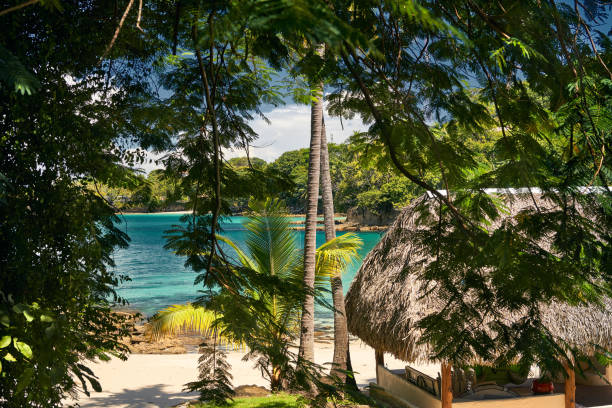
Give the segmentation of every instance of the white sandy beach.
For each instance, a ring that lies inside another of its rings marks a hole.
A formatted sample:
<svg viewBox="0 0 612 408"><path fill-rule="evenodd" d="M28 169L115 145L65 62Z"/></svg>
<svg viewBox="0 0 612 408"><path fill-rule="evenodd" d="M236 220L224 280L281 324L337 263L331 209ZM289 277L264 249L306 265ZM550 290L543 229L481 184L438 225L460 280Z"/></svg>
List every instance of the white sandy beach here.
<svg viewBox="0 0 612 408"><path fill-rule="evenodd" d="M81 407L89 408L98 407L121 408L128 407L132 408L168 407L197 398L196 394L182 392L183 385L197 378L197 364L198 354L188 354L166 355L132 354L126 362L117 359L89 365L99 378L103 391L99 393L93 392L90 397L81 395L78 401ZM375 381L374 350L360 342L351 342L351 357L358 385L364 387ZM267 382L253 366L252 362L242 362L243 351L229 352L228 359L232 367L233 382L234 386L245 385L258 385L268 387ZM332 360L333 344L316 343L315 357L316 363L323 364ZM385 354L385 363L390 368L403 368L406 364ZM424 372L435 377L440 369L438 365L418 367Z"/></svg>

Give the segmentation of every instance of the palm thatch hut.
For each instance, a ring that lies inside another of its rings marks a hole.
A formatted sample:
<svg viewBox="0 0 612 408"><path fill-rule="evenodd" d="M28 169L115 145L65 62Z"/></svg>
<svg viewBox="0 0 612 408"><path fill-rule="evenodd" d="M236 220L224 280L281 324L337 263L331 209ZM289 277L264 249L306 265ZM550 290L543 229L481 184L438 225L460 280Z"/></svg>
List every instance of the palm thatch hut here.
<svg viewBox="0 0 612 408"><path fill-rule="evenodd" d="M366 257L351 285L346 298L346 308L349 331L376 350L377 378L380 385L381 376L388 376L384 369L383 353L389 353L401 360L411 363L432 363L430 346L420 342L420 332L414 324L430 313L443 307L439 299L421 296L422 283L418 278L418 271L427 260L417 254L415 243L415 234L419 229L417 222L419 215L418 208L423 201L434 199L429 195L424 195L405 208L377 245ZM603 307L575 307L560 303L551 303L542 307L545 324L552 333L572 345L580 348L586 353L593 353L593 343L612 350L612 300L607 299ZM489 190L489 194L497 194L504 201L508 211L507 217L511 217L520 211L536 204L542 207L551 206L537 191L533 195L521 190ZM442 361L440 395L437 401L417 395L419 390L410 390L413 406L425 407L434 406L450 407L452 399L451 386L451 367ZM574 407L573 385L574 377L569 371L565 399L562 394L549 401L540 399L532 406ZM500 400L491 406L506 406ZM524 408L531 405L525 405L525 399L521 398L520 404ZM483 361L474 361L476 365Z"/></svg>

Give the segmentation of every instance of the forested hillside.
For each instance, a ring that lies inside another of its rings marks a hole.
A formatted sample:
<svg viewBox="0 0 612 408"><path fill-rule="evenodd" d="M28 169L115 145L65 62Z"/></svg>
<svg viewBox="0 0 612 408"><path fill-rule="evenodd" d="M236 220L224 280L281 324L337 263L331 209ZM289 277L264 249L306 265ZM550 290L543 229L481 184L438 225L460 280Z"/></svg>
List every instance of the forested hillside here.
<svg viewBox="0 0 612 408"><path fill-rule="evenodd" d="M341 144L329 143L330 167L336 213L346 213L352 208L369 211L374 214L387 214L406 205L411 200L425 191L409 181L384 159L383 146L368 141L368 133L357 133ZM120 187L97 186L101 193L120 210L149 212L179 210L186 209L187 196L181 192L180 181L172 177L162 170L155 170L146 175L140 174L133 177L132 182ZM232 158L225 161L225 167L239 173L251 169L258 171L266 171L276 174L287 182L290 187L279 194L291 212L298 214L304 213L306 202L306 189L309 151L307 147L286 152L270 163L256 157L246 157ZM482 171L490 170L493 145L500 133L494 129L477 136L466 134L466 144L479 153ZM237 213L246 210L249 195L237 192L232 203L232 211ZM432 177L429 181L443 189L438 177ZM445 132L444 128L440 127L440 132Z"/></svg>

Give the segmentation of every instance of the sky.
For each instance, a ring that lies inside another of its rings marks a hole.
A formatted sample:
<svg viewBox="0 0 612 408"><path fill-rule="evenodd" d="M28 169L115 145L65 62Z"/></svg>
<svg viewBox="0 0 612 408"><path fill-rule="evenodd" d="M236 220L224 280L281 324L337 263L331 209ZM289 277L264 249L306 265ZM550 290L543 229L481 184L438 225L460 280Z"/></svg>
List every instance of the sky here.
<svg viewBox="0 0 612 408"><path fill-rule="evenodd" d="M252 127L259 137L250 148L250 156L260 158L269 162L273 161L286 151L309 147L310 137L310 106L291 103L282 106L265 109L265 115L270 120L269 124L259 117L251 122ZM328 142L339 143L343 142L356 131L365 131L368 127L357 117L351 120L343 119L341 123L339 118L325 115L325 122ZM151 160L139 167L147 173L154 169L163 168L162 164L156 164L155 160L161 158L164 154L155 154L149 153L148 158ZM224 149L223 154L224 158L242 157L246 155L243 149L232 150Z"/></svg>
<svg viewBox="0 0 612 408"><path fill-rule="evenodd" d="M290 104L274 108L266 113L266 117L270 120L270 124L259 118L251 122L254 131L260 135L251 148L250 153L252 157L259 157L269 162L273 161L286 151L309 147L310 137L310 106ZM348 120L342 119L342 125L339 118L332 118L325 114L325 122L328 142L340 143L344 141L356 131L362 131L367 130L367 126L363 124L359 118ZM234 151L224 151L224 156L228 158L245 156L244 149Z"/></svg>

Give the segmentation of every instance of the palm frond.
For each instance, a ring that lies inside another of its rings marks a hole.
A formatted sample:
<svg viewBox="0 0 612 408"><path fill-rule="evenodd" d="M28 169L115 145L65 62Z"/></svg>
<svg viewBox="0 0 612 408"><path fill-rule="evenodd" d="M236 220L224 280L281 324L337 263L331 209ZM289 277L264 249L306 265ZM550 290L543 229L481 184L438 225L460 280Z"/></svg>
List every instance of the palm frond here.
<svg viewBox="0 0 612 408"><path fill-rule="evenodd" d="M286 276L301 260L301 250L298 245L294 232L290 228L289 220L285 215L286 211L281 202L277 200L268 199L263 202L251 202L250 205L254 212L245 226L248 232L245 240L249 253L257 266L256 270L274 276Z"/></svg>
<svg viewBox="0 0 612 408"><path fill-rule="evenodd" d="M244 267L249 268L253 270L257 270L257 266L255 262L235 243L230 239L221 235L217 235L217 240L222 242L226 244L232 248L236 253L239 261Z"/></svg>
<svg viewBox="0 0 612 408"><path fill-rule="evenodd" d="M315 280L324 280L336 274L341 273L351 264L359 260L359 250L363 244L362 240L354 233L346 233L335 238L323 244L317 249L316 258Z"/></svg>
<svg viewBox="0 0 612 408"><path fill-rule="evenodd" d="M156 340L160 338L186 332L196 332L205 337L213 337L216 331L218 340L220 344L233 344L230 338L223 336L224 328L218 321L219 316L214 312L202 307L188 303L180 305L172 305L158 312L147 326L147 333L151 338Z"/></svg>

